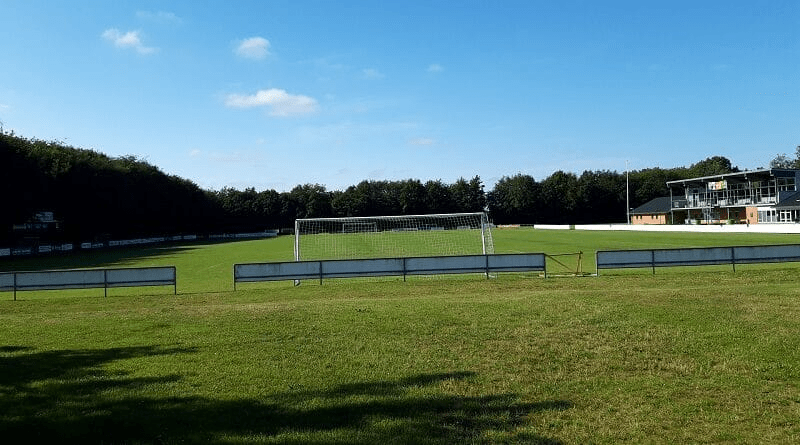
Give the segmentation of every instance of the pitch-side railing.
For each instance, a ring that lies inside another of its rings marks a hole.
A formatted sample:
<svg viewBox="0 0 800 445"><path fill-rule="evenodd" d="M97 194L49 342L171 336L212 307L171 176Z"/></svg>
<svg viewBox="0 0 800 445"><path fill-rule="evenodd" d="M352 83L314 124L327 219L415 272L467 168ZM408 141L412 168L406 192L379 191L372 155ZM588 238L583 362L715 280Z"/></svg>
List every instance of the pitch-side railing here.
<svg viewBox="0 0 800 445"><path fill-rule="evenodd" d="M596 255L597 275L601 269L640 268L651 268L654 274L656 267L687 266L718 265L725 265L730 264L735 272L736 264L770 263L777 262L800 262L800 244L788 245L742 246L695 248L658 249L603 251L597 251Z"/></svg>
<svg viewBox="0 0 800 445"><path fill-rule="evenodd" d="M523 254L502 254L428 257L329 260L262 263L235 264L233 270L234 290L237 283L248 282L318 279L321 284L324 279L342 278L392 276L403 276L404 280L411 275L465 274L472 273L483 273L488 275L499 272L517 272L540 271L546 274L545 255L540 253L525 253Z"/></svg>
<svg viewBox="0 0 800 445"><path fill-rule="evenodd" d="M0 273L0 291L13 291L16 301L17 291L103 288L106 297L109 288L124 287L155 286L173 286L175 295L177 292L176 268L172 266L158 267L128 268L90 269L54 270L38 271L10 272Z"/></svg>

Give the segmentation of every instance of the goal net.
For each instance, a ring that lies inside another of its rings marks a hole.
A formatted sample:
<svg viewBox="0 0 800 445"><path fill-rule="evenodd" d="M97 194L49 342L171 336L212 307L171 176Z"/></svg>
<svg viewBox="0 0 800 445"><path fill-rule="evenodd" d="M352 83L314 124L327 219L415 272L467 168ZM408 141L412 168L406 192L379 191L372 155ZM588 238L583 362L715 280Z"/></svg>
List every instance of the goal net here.
<svg viewBox="0 0 800 445"><path fill-rule="evenodd" d="M461 255L494 253L491 230L487 215L481 212L472 213L364 217L322 218L300 219L295 221L295 260L316 260Z"/></svg>

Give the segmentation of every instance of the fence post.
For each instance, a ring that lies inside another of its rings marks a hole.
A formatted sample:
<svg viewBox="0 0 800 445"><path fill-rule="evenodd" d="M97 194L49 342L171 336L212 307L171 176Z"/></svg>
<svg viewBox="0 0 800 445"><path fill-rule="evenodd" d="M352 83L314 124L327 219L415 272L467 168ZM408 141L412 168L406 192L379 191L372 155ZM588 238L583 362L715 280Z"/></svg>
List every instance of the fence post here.
<svg viewBox="0 0 800 445"><path fill-rule="evenodd" d="M547 267L546 269L547 261L547 255L545 254L543 254L543 258L544 260L543 264L544 274L544 278L547 278Z"/></svg>
<svg viewBox="0 0 800 445"><path fill-rule="evenodd" d="M655 251L653 250L651 250L651 258L652 272L654 276L655 274Z"/></svg>
<svg viewBox="0 0 800 445"><path fill-rule="evenodd" d="M735 247L731 247L731 258L732 268L734 273L736 272L735 263Z"/></svg>
<svg viewBox="0 0 800 445"><path fill-rule="evenodd" d="M13 274L13 289L14 301L18 300L17 299L16 297L17 291L17 274L15 271Z"/></svg>
<svg viewBox="0 0 800 445"><path fill-rule="evenodd" d="M599 262L599 251L596 251L595 257L596 267L596 276L599 277L599 269L600 271Z"/></svg>

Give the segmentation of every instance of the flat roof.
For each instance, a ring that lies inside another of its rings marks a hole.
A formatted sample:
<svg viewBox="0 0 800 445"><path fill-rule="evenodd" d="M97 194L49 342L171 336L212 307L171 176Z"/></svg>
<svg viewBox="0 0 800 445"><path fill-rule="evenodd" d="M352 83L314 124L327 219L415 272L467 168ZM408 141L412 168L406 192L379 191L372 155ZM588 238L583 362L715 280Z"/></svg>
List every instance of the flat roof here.
<svg viewBox="0 0 800 445"><path fill-rule="evenodd" d="M747 178L748 175L763 176L775 176L784 177L795 176L799 170L793 169L772 168L768 169L762 169L731 173L707 176L669 181L666 182L666 186L684 184L692 182L707 182L713 180L718 180L735 177Z"/></svg>

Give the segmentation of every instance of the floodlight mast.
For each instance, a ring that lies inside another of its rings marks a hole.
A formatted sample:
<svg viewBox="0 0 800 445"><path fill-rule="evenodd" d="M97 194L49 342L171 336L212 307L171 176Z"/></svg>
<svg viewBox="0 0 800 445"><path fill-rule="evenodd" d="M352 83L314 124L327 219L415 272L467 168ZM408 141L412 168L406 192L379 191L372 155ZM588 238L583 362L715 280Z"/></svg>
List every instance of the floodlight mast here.
<svg viewBox="0 0 800 445"><path fill-rule="evenodd" d="M630 213L629 189L629 177L628 160L626 160L626 216L627 224L631 224Z"/></svg>

